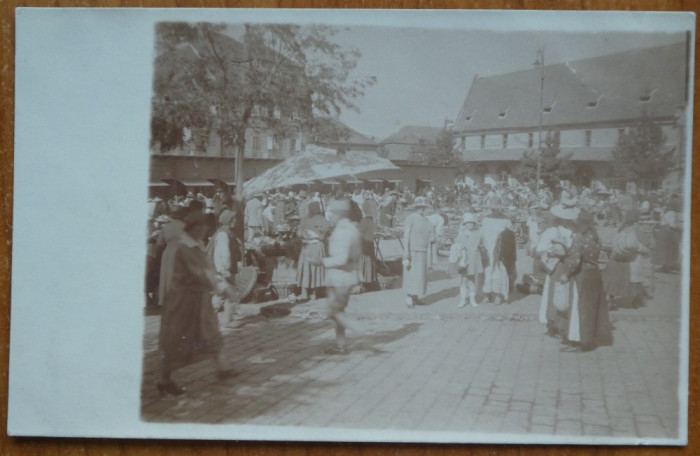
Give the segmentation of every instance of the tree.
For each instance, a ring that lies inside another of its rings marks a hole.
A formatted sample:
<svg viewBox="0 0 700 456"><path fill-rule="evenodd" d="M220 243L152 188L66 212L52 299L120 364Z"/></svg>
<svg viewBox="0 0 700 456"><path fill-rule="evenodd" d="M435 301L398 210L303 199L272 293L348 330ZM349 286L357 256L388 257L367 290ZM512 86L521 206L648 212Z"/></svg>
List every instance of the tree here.
<svg viewBox="0 0 700 456"><path fill-rule="evenodd" d="M204 23L159 23L156 28L156 46L154 92L152 102L151 145L165 151L183 145L185 139L181 132L188 131L190 144L197 150L205 149L213 133L221 139L222 149L233 149L236 159L236 183L242 183L242 164L246 141L246 131L255 128L273 132L275 138L296 137L300 131L313 131L318 116L339 115L342 109L357 109L352 100L364 93L364 89L375 82L375 78L353 79L351 74L360 56L359 50L342 48L331 40L338 30L327 26L302 26L286 24L245 24L240 42L228 34L227 26ZM236 185L237 198L242 199L242 185Z"/></svg>
<svg viewBox="0 0 700 456"><path fill-rule="evenodd" d="M447 166L462 166L462 160L458 153L453 147L453 140L452 133L446 128L441 130L437 137L431 142L421 137L416 144L412 146L411 150L414 161L425 162L432 165Z"/></svg>
<svg viewBox="0 0 700 456"><path fill-rule="evenodd" d="M428 162L433 165L452 166L459 166L462 161L460 156L453 146L453 137L451 131L445 128L438 135L429 151Z"/></svg>
<svg viewBox="0 0 700 456"><path fill-rule="evenodd" d="M565 153L561 152L559 135L550 130L545 136L540 158L540 181L551 190L555 189L561 180L570 180L574 173L574 167L571 159L572 153ZM520 163L514 171L515 177L522 182L536 182L537 178L537 157L540 150L528 150L523 153L523 157Z"/></svg>
<svg viewBox="0 0 700 456"><path fill-rule="evenodd" d="M650 118L644 111L636 127L629 130L621 132L616 146L613 150L612 172L614 176L638 183L642 180L657 181L665 176L674 163L673 155L674 149L663 150L667 139L661 127Z"/></svg>

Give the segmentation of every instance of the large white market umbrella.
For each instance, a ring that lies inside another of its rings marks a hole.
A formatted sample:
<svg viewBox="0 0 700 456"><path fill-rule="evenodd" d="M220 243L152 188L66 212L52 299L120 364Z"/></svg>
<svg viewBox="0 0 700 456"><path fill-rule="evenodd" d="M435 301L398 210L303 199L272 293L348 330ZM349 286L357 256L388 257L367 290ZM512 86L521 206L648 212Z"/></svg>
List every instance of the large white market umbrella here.
<svg viewBox="0 0 700 456"><path fill-rule="evenodd" d="M268 190L302 184L317 180L321 180L348 175L354 176L371 171L400 169L389 160L369 153L353 152L338 154L336 150L309 145L300 153L288 158L246 182L243 191L244 196L248 197Z"/></svg>

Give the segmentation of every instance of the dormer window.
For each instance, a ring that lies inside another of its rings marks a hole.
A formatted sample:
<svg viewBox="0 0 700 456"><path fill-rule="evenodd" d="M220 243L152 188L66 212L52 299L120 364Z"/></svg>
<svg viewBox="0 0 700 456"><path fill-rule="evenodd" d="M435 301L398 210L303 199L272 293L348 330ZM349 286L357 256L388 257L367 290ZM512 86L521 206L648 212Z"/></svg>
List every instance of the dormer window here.
<svg viewBox="0 0 700 456"><path fill-rule="evenodd" d="M654 88L654 90L647 92L649 93L644 94L638 98L639 101L643 103L648 102L651 100L653 95L656 90Z"/></svg>
<svg viewBox="0 0 700 456"><path fill-rule="evenodd" d="M556 102L556 99L552 104L548 106L544 106L543 108L543 112L546 113L551 113L554 106L555 106Z"/></svg>
<svg viewBox="0 0 700 456"><path fill-rule="evenodd" d="M587 103L587 108L593 108L597 106L598 102L599 101L595 100Z"/></svg>
<svg viewBox="0 0 700 456"><path fill-rule="evenodd" d="M507 115L507 114L511 108L509 107L508 107L500 112L499 113L499 118L502 119L506 117Z"/></svg>

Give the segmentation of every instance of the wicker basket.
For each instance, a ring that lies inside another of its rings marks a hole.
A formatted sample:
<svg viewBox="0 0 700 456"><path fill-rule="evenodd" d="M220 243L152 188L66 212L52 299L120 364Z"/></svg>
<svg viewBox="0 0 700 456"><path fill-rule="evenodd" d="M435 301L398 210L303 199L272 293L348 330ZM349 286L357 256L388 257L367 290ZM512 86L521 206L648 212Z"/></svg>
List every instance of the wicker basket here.
<svg viewBox="0 0 700 456"><path fill-rule="evenodd" d="M389 275L384 275L378 274L377 276L377 280L379 284L380 289L383 290L390 289L398 277L399 276Z"/></svg>
<svg viewBox="0 0 700 456"><path fill-rule="evenodd" d="M282 282L273 282L271 285L276 291L278 298L281 300L285 299L295 292L297 287L296 283Z"/></svg>

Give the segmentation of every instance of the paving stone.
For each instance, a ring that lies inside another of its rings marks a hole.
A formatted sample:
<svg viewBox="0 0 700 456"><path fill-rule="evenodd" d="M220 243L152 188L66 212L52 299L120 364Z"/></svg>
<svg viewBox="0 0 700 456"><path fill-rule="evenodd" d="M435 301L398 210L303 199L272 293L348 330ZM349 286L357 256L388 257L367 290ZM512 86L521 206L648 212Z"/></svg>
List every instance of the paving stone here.
<svg viewBox="0 0 700 456"><path fill-rule="evenodd" d="M533 424L528 428L528 433L535 434L539 434L549 436L554 434L554 425L537 424Z"/></svg>
<svg viewBox="0 0 700 456"><path fill-rule="evenodd" d="M583 435L596 436L612 436L612 431L609 426L584 424L583 431Z"/></svg>
<svg viewBox="0 0 700 456"><path fill-rule="evenodd" d="M364 338L350 336L350 352L347 356L327 355L322 350L332 343L334 335L331 322L281 318L244 326L223 336L226 355L239 366L242 374L233 381L217 382L211 360L201 361L176 372L177 379L189 388L186 400L159 397L154 385L157 380L157 317L148 317L144 337L144 368L142 391L142 419L151 422L194 422L416 430L449 430L479 433L506 432L557 435L672 437L678 434L678 402L675 388L668 388L678 382L678 319L643 320L636 317L655 310L651 307L625 313L630 317L616 322L615 345L583 354L560 353L560 343L544 336L544 327L535 321L539 296L529 296L508 306L494 307L482 306L467 315L447 298L410 312L400 306L400 289L353 297L348 313L373 328L374 334ZM457 285L454 279L430 283L431 294ZM532 318L516 322L508 319L515 312ZM309 304L307 309L323 306L323 302Z"/></svg>
<svg viewBox="0 0 700 456"><path fill-rule="evenodd" d="M566 420L558 419L556 423L556 435L581 435L582 429L582 425L580 421L576 420Z"/></svg>

